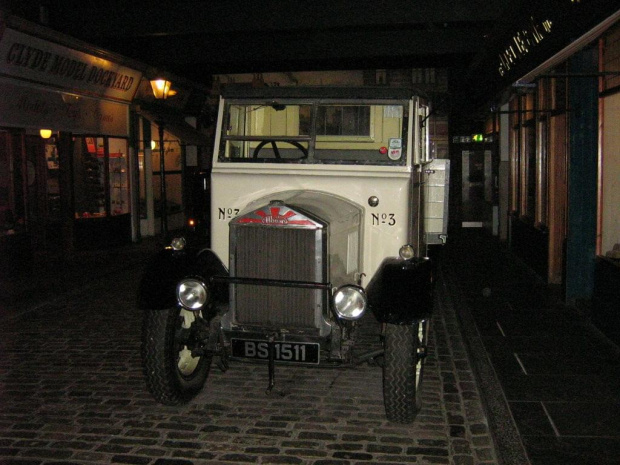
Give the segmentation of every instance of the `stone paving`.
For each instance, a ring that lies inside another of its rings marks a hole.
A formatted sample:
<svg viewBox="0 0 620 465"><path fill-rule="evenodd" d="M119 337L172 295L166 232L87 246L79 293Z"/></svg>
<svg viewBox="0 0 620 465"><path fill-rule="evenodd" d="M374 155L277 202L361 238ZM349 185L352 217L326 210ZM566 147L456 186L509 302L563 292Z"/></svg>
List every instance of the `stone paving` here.
<svg viewBox="0 0 620 465"><path fill-rule="evenodd" d="M204 390L192 402L180 407L161 406L153 400L144 385L139 354L141 315L135 308L136 288L142 265L105 276L78 292L73 292L27 313L5 312L0 321L0 464L133 464L141 465L259 464L313 464L317 465L394 464L497 464L497 454L456 317L443 284L439 282L423 388L423 408L414 424L406 426L387 423L383 410L380 366L365 364L347 370L278 366L276 373L278 393L266 396L267 366L233 361L225 374L214 366ZM378 345L377 326L372 319L362 321L362 349Z"/></svg>

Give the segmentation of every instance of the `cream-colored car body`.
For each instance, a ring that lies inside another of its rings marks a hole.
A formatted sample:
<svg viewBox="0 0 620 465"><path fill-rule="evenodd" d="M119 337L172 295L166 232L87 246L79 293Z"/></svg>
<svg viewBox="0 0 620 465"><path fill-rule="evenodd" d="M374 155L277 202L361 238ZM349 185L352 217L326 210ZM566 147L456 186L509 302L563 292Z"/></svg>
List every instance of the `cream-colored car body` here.
<svg viewBox="0 0 620 465"><path fill-rule="evenodd" d="M258 198L265 205L270 200L284 200L287 192L307 190L344 198L360 206L363 212L362 225L362 235L359 239L359 267L360 283L363 287L368 283L384 258L398 256L399 248L405 244L413 244L417 252L424 252L423 235L420 230L420 184L427 158L428 141L426 136L422 144L414 144L412 140L419 140L419 124L421 118L426 118L428 108L420 106L417 96L409 101L409 125L406 158L406 164L394 166L340 164L320 164L234 163L218 161L218 151L221 146L221 126L217 127L211 185L212 198L211 219L211 247L227 267L229 258L229 221L238 215L260 206L255 203ZM220 107L220 126L225 102L223 98Z"/></svg>

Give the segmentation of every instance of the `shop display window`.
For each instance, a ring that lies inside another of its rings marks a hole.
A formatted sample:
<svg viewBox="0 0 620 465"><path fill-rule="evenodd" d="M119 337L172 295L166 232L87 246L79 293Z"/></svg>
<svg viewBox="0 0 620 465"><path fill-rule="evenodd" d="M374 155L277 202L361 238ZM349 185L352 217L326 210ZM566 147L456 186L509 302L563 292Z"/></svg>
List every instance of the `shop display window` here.
<svg viewBox="0 0 620 465"><path fill-rule="evenodd" d="M183 211L182 172L182 148L178 140L174 139L168 132L164 131L164 139L163 141L166 190L166 197L167 215L178 213ZM153 194L155 206L155 216L160 218L161 214L160 200L161 192L160 188L161 184L161 166L160 162L161 152L159 140L153 140L151 144L152 150L153 189ZM152 134L157 134L156 126L152 128Z"/></svg>
<svg viewBox="0 0 620 465"><path fill-rule="evenodd" d="M145 140L140 141L138 156L139 184L139 214L141 219L145 219L148 217L147 206L146 166L145 149Z"/></svg>
<svg viewBox="0 0 620 465"><path fill-rule="evenodd" d="M47 213L49 221L60 221L61 213L60 188L59 179L59 162L58 149L55 138L49 138L45 144L45 153L47 173L46 180L47 202Z"/></svg>
<svg viewBox="0 0 620 465"><path fill-rule="evenodd" d="M74 145L74 186L75 218L94 218L120 215L129 213L129 194L127 160L127 141L123 139L102 137L76 137Z"/></svg>
<svg viewBox="0 0 620 465"><path fill-rule="evenodd" d="M111 215L119 215L129 213L129 197L128 180L127 157L127 142L123 139L109 139L109 166L110 206Z"/></svg>
<svg viewBox="0 0 620 465"><path fill-rule="evenodd" d="M10 135L4 132L0 132L0 235L8 235L15 234L21 226L20 218L19 214L21 209L23 215L23 201L20 190L16 188L16 178L21 183L20 166L15 167L11 156ZM18 188L22 184L17 184Z"/></svg>

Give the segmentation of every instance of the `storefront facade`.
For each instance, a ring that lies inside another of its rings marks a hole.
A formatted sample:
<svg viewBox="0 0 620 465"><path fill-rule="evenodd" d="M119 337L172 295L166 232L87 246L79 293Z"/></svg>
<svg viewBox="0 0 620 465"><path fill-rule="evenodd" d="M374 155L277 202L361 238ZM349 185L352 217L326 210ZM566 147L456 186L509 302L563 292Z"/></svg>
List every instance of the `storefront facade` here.
<svg viewBox="0 0 620 465"><path fill-rule="evenodd" d="M194 166L199 165L192 143L206 144L208 140L183 120L178 125L168 124L163 141L158 138L159 127L153 116L150 120L139 112L140 103L154 101L147 76L153 70L141 63L109 53L0 11L0 249L4 269L30 264L37 254L67 254L76 249L103 248L137 241L141 236L159 233L157 199L159 188L159 144L163 142L170 209L171 227L182 226L184 206L183 189L187 160Z"/></svg>
<svg viewBox="0 0 620 465"><path fill-rule="evenodd" d="M620 171L620 97L620 11L612 15L517 81L509 99L493 117L494 125L500 128L503 158L507 165L503 184L507 186L504 212L509 219L506 235L512 250L546 282L558 286L564 301L586 311L604 332L615 332L615 338L620 341L620 317L617 311L620 302L620 186L618 182Z"/></svg>
<svg viewBox="0 0 620 465"><path fill-rule="evenodd" d="M0 209L3 214L2 238L6 249L23 258L36 251L68 251L74 246L86 248L110 241L119 243L132 240L130 181L131 162L129 120L129 105L135 95L142 76L142 71L93 53L84 45L56 35L31 24L8 17L0 27L0 164Z"/></svg>

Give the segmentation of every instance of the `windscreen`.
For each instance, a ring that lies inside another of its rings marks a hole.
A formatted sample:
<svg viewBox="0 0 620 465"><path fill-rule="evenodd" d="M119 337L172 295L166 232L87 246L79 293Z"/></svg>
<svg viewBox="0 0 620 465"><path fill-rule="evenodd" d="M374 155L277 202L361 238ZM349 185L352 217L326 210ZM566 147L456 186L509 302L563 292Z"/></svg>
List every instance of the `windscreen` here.
<svg viewBox="0 0 620 465"><path fill-rule="evenodd" d="M219 160L232 162L289 163L319 163L401 165L406 163L406 125L408 113L407 104L400 101L396 103L373 104L365 102L339 102L329 103L309 102L299 103L285 102L255 103L229 103L226 108L222 134Z"/></svg>

